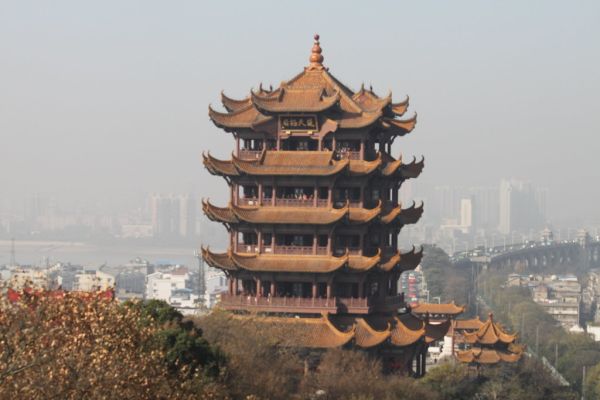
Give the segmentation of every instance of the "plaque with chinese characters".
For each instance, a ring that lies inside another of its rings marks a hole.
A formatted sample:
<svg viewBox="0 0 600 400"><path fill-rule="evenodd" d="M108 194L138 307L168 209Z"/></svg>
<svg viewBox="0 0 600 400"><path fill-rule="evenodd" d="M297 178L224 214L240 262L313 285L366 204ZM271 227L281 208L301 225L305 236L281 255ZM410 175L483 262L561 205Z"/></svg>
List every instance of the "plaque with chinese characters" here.
<svg viewBox="0 0 600 400"><path fill-rule="evenodd" d="M280 116L279 123L280 121L280 130L290 132L307 132L311 133L317 131L318 131L318 126L317 117L313 115L290 115L288 116Z"/></svg>

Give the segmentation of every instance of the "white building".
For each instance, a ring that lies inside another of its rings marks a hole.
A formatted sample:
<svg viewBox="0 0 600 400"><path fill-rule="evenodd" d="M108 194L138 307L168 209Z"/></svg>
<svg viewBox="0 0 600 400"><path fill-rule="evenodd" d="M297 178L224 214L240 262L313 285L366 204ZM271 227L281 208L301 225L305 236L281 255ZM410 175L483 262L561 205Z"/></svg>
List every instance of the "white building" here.
<svg viewBox="0 0 600 400"><path fill-rule="evenodd" d="M192 283L191 276L188 269L184 267L177 267L171 270L155 272L146 276L146 283L145 298L150 299L163 300L184 314L191 314L195 313L199 310L200 296L191 289Z"/></svg>
<svg viewBox="0 0 600 400"><path fill-rule="evenodd" d="M115 288L115 277L107 273L97 270L85 270L76 274L75 274L73 282L73 291L95 291L99 290L104 291L110 288Z"/></svg>
<svg viewBox="0 0 600 400"><path fill-rule="evenodd" d="M49 289L50 282L47 271L43 270L18 268L11 271L9 280L8 281L8 286L15 290L20 290L26 287L41 289Z"/></svg>

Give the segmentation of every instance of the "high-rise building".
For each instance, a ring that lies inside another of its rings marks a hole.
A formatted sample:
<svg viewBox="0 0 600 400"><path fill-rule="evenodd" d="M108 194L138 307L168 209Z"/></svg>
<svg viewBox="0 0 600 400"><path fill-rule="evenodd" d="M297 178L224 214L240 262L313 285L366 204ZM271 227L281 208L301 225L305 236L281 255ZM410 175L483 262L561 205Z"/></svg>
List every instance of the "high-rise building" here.
<svg viewBox="0 0 600 400"><path fill-rule="evenodd" d="M352 92L324 67L320 44L316 35L309 64L301 73L274 90L260 88L241 101L222 96L226 114L209 109L209 116L216 126L235 135L237 143L232 160L218 160L206 153L203 162L211 174L224 177L231 190L230 204L221 208L204 201L203 210L211 220L223 223L230 233L230 248L221 254L203 248L203 257L210 266L226 271L229 278L228 291L221 296L221 307L236 312L256 311L270 314L265 330L275 324L288 333L280 338L289 345L311 348L354 346L380 356L386 368L422 376L425 372L425 357L429 343L442 337L450 323L434 325L410 313L397 285L401 272L416 268L423 252L414 250L402 253L398 249L398 236L403 226L417 222L422 214L421 206L401 207L398 194L402 181L420 176L424 161L405 163L391 155L393 141L413 130L417 118L400 119L407 110L408 100L393 104L391 96L380 97L370 88Z"/></svg>
<svg viewBox="0 0 600 400"><path fill-rule="evenodd" d="M500 184L499 195L499 223L498 228L501 233L506 234L513 232L526 232L532 229L539 229L544 226L546 218L546 189L536 189L531 183L517 180L509 180L503 179Z"/></svg>
<svg viewBox="0 0 600 400"><path fill-rule="evenodd" d="M468 230L472 228L474 224L473 221L474 212L473 201L471 198L462 198L460 204L460 225L463 229Z"/></svg>
<svg viewBox="0 0 600 400"><path fill-rule="evenodd" d="M196 211L198 206L195 201L194 197L187 195L173 196L153 195L150 200L150 204L152 224L154 235L158 237L193 237L197 234L196 219L197 215Z"/></svg>

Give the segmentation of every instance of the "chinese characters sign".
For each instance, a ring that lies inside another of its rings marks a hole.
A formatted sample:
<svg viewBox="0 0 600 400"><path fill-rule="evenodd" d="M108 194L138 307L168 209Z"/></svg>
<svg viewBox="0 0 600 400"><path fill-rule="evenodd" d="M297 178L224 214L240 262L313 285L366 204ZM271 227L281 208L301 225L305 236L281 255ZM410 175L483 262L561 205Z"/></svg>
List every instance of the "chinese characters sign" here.
<svg viewBox="0 0 600 400"><path fill-rule="evenodd" d="M318 130L318 125L316 116L304 116L306 115L299 116L294 115L290 116L280 116L280 130L283 131L306 132L313 132Z"/></svg>

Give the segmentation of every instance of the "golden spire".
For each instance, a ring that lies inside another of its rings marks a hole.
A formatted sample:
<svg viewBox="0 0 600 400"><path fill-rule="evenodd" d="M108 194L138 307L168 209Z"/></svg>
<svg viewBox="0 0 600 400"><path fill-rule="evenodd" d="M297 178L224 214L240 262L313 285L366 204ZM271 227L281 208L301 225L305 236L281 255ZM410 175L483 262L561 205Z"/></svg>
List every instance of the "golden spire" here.
<svg viewBox="0 0 600 400"><path fill-rule="evenodd" d="M322 63L324 59L320 45L319 39L320 37L317 33L314 36L314 44L311 51L311 55L309 59L310 63L308 69L322 69L324 68Z"/></svg>

